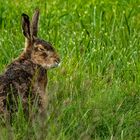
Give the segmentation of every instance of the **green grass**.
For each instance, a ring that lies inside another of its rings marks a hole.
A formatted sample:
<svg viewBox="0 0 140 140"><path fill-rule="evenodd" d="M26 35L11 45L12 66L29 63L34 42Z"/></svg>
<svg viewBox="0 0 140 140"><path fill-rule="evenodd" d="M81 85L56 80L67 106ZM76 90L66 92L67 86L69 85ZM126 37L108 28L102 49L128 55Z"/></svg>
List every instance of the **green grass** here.
<svg viewBox="0 0 140 140"><path fill-rule="evenodd" d="M0 71L3 72L7 64L9 63L20 54L24 46L24 38L21 31L21 15L23 12L27 13L31 16L35 8L39 7L41 11L39 30L39 36L54 44L61 57L62 64L59 68L48 71L49 76L48 91L50 100L47 113L47 116L44 122L38 121L31 126L26 122L22 116L22 113L19 112L14 122L12 127L0 127L0 139L3 140L11 139L18 140L24 139L51 140L136 140L140 139L140 19L140 0L103 0L99 1L95 0L74 0L65 0L48 0L45 2L42 0L29 1L25 0L20 1L16 0L0 1Z"/></svg>

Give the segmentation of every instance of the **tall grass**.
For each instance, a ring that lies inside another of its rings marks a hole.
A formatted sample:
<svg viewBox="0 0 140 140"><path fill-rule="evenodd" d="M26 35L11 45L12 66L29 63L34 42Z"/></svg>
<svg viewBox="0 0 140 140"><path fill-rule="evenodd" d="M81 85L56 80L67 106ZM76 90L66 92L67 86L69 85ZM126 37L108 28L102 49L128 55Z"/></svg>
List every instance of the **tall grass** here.
<svg viewBox="0 0 140 140"><path fill-rule="evenodd" d="M62 63L60 67L49 71L49 81L48 86L49 104L47 112L47 116L42 125L42 121L38 121L31 126L25 121L20 112L17 115L17 117L13 123L12 127L5 127L1 126L0 131L0 139L4 140L9 139L24 139L69 140L136 140L140 139L140 55L140 4L139 0L103 0L99 1L93 0L81 1L83 0L69 0L65 1L61 0L46 0L48 1L40 0L30 1L24 0L20 1L14 0L12 1L8 0L6 1L0 1L0 71L3 72L7 64L19 55L23 48L24 44L24 38L21 31L21 14L24 12L31 16L35 8L39 7L41 11L39 30L39 36L51 42L60 54Z"/></svg>

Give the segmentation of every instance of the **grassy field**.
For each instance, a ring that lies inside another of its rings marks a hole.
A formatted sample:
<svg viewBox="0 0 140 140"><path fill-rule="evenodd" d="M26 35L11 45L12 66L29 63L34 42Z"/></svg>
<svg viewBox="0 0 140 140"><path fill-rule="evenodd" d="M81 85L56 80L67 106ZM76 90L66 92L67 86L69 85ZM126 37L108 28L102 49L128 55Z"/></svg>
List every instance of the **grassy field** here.
<svg viewBox="0 0 140 140"><path fill-rule="evenodd" d="M43 125L38 121L30 126L20 114L13 123L12 127L6 127L0 126L0 140L22 140L93 140L140 140L140 1L138 0L80 0L46 0L48 1L40 0L29 1L25 0L20 1L16 0L6 0L4 1L0 0L0 71L3 72L7 64L17 57L23 49L24 45L24 38L21 31L21 16L22 12L32 15L35 8L39 7L41 12L39 30L39 36L44 39L52 42L59 53L61 57L61 66L48 72L49 75L48 92L50 100L46 118Z"/></svg>

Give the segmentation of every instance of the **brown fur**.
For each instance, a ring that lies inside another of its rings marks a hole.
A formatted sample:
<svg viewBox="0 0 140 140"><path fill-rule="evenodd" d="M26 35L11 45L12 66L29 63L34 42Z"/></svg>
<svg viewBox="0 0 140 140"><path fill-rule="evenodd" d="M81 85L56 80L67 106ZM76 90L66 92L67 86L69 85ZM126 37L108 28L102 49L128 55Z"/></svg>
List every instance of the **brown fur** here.
<svg viewBox="0 0 140 140"><path fill-rule="evenodd" d="M41 39L37 38L37 28L38 24L39 12L40 11L36 10L34 15L33 15L31 27L30 24L29 18L26 14L22 14L22 25L23 33L26 39L25 44L25 49L18 58L11 63L7 68L4 74L0 75L0 114L7 114L11 116L13 113L18 111L18 101L20 100L22 104L23 110L25 114L30 115L30 109L36 104L38 112L40 113L45 112L47 104L46 85L47 87L47 70L54 67L58 66L60 60L56 52L52 46L52 45L45 41ZM31 104L31 108L30 107Z"/></svg>

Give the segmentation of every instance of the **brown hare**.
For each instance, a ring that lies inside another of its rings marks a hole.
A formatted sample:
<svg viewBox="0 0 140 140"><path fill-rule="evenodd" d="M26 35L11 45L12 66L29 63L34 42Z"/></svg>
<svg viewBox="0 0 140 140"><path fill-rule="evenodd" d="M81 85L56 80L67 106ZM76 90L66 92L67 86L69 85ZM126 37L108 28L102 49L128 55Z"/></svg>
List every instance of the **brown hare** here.
<svg viewBox="0 0 140 140"><path fill-rule="evenodd" d="M22 27L23 33L25 37L25 48L24 50L18 58L13 61L10 65L8 65L6 70L4 74L0 75L0 114L5 114L11 117L12 114L18 111L18 104L19 100L21 101L23 110L25 114L30 115L30 107L34 105L38 106L37 107L37 112L41 113L45 111L46 110L47 100L46 90L47 82L47 70L58 66L60 62L59 56L58 55L55 50L50 43L41 39L40 40L37 36L38 26L39 14L39 10L37 9L33 15L31 23L30 22L28 15L27 15L23 13L22 16Z"/></svg>

